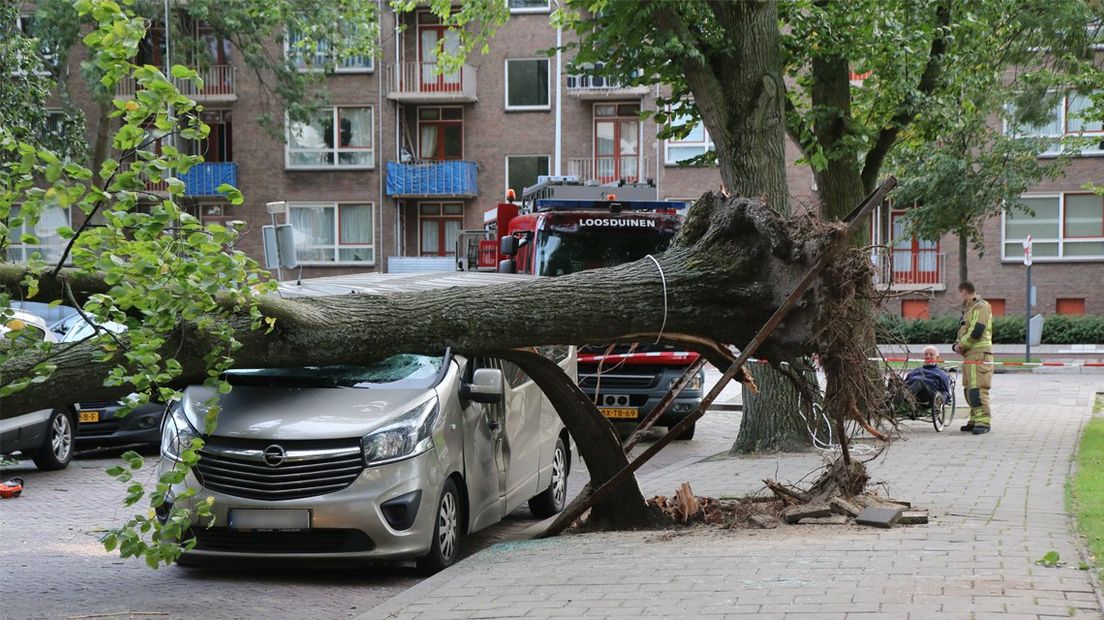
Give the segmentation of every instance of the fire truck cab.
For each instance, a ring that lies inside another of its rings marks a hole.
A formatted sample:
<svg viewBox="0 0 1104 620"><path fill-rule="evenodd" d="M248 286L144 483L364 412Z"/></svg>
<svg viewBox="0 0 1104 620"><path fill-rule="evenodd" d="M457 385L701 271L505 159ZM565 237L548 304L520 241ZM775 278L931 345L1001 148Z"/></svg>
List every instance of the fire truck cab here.
<svg viewBox="0 0 1104 620"><path fill-rule="evenodd" d="M686 202L658 200L655 185L637 184L583 185L572 177L541 177L535 185L524 189L522 203L503 202L484 212L484 230L462 232L457 247L458 268L554 277L588 269L616 266L662 252L668 247L682 223ZM590 396L606 418L628 422L638 421L649 414L684 370L698 358L696 353L681 351L670 345L641 344L617 346L607 354L608 345L587 345L579 348L579 387ZM703 394L704 373L699 373L656 425L672 426L697 408ZM692 426L679 439L691 439L695 430Z"/></svg>

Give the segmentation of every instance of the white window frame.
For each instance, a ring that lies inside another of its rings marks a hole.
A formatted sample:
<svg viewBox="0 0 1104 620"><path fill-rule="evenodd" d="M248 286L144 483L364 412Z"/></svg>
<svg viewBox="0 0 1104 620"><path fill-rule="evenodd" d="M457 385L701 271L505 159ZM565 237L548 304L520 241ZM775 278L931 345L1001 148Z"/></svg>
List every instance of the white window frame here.
<svg viewBox="0 0 1104 620"><path fill-rule="evenodd" d="M1062 129L1060 134L1033 134L1016 136L1012 131L1007 116L1002 120L1002 133L1009 136L1027 138L1053 138L1056 142L1051 147L1036 156L1041 159L1057 158L1066 151L1061 144L1057 142L1065 138L1090 138L1099 137L1101 142L1104 143L1104 130L1075 133L1067 131L1068 121L1067 117L1069 104L1072 92L1065 92L1058 104L1060 109L1056 119ZM1086 148L1079 151L1078 157L1099 157L1104 156L1104 149L1098 144L1096 148ZM1055 91L1049 91L1050 95Z"/></svg>
<svg viewBox="0 0 1104 620"><path fill-rule="evenodd" d="M370 74L375 72L375 56L368 56L368 66L342 67L338 61L333 55L332 48L325 52L334 63L333 74ZM283 42L284 56L286 60L294 62L296 58L291 49L290 42L292 31L287 27L284 32ZM327 70L323 67L305 66L295 62L296 70L300 73L321 73ZM328 42L319 42L320 44L324 43L328 44Z"/></svg>
<svg viewBox="0 0 1104 620"><path fill-rule="evenodd" d="M288 202L288 222L291 222L290 209L324 207L334 209L334 238L335 242L333 246L312 246L305 249L323 249L332 248L335 261L299 261L302 265L313 266L373 266L377 264L376 231L377 204L372 201L321 201L315 202ZM368 206L371 210L369 217L373 227L370 243L342 244L340 238L340 211L339 206L348 205ZM372 251L372 261L342 261L337 259L340 255L339 249L366 248Z"/></svg>
<svg viewBox="0 0 1104 620"><path fill-rule="evenodd" d="M1104 254L1083 256L1065 256L1065 244L1088 243L1097 243L1104 242L1104 236L1099 237L1088 237L1066 238L1065 233L1065 223L1066 195L1085 195L1091 192L1079 191L1062 191L1054 192L1024 193L1019 198L1056 198L1058 202L1058 237L1052 237L1033 239L1033 242L1058 243L1058 256L1043 256L1033 255L1032 261L1040 263L1085 262L1104 262ZM1020 238L1008 238L1006 230L1007 222L1007 210L1002 210L1000 227L1001 245L1001 263L1023 263L1022 251L1011 256L1006 253L1008 243L1021 243L1026 239Z"/></svg>
<svg viewBox="0 0 1104 620"><path fill-rule="evenodd" d="M551 110L552 96L552 69L549 58L529 57L521 58L508 58L504 59L504 72L503 76L504 96L505 111L547 111ZM531 61L544 62L548 68L547 74L548 76L548 103L544 105L533 105L511 106L509 102L509 64L512 62L522 62L524 61Z"/></svg>
<svg viewBox="0 0 1104 620"><path fill-rule="evenodd" d="M21 253L20 258L11 261L17 263L26 263L30 255L48 246L41 243L34 245L27 245L22 242L22 235L25 231L26 223L24 222L20 227L18 236L14 234L10 237L8 246L6 250L7 254L0 255L0 260L7 260L10 253L14 250L19 250ZM57 207L64 210L66 218L66 222L64 226L72 227L72 209L64 207ZM62 239L59 246L62 251L68 243L67 240ZM66 264L71 264L71 256ZM51 260L44 257L47 262ZM14 206L19 209L19 204ZM44 207L49 210L52 207Z"/></svg>
<svg viewBox="0 0 1104 620"><path fill-rule="evenodd" d="M670 150L672 146L679 147L704 147L703 155L711 150L715 151L715 146L702 120L698 119L697 123L701 126L703 137L703 141L689 140L680 140L669 138L664 141L664 165L670 167L679 167L682 165L676 160L672 160Z"/></svg>
<svg viewBox="0 0 1104 620"><path fill-rule="evenodd" d="M510 0L504 0L506 3L509 10L510 14L546 14L551 12L551 0L545 0L545 7L513 8L510 4Z"/></svg>
<svg viewBox="0 0 1104 620"><path fill-rule="evenodd" d="M512 154L504 156L504 180L503 195L509 188L509 167L511 158L536 158L543 157L547 159L549 171L547 174L551 174L552 168L553 158L551 154L536 153L538 154ZM519 201L523 198L520 194L525 188L519 188L519 195L515 198Z"/></svg>
<svg viewBox="0 0 1104 620"><path fill-rule="evenodd" d="M334 131L339 131L337 111L343 108L364 108L370 111L370 132L371 145L368 149L358 148L342 148L338 146L337 135L334 136L334 147L330 149L318 149L314 150L302 149L292 149L291 144L292 123L285 113L285 170L291 171L346 170L375 170L377 161L376 128L376 111L374 106L369 104L361 105L335 105L322 107L318 110L330 109L332 116ZM323 152L332 151L334 158L334 163L330 165L293 165L291 161L291 151L310 152ZM340 165L340 152L355 152L368 151L371 155L371 164Z"/></svg>

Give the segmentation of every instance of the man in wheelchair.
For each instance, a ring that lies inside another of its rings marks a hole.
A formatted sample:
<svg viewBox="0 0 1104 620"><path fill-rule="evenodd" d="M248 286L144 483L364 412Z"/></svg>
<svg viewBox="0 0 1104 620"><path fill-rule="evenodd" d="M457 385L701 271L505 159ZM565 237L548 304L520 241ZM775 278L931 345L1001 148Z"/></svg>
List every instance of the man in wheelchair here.
<svg viewBox="0 0 1104 620"><path fill-rule="evenodd" d="M948 374L937 365L938 351L935 346L927 346L923 351L924 365L909 372L905 379L906 386L920 406L930 406L936 394L943 394L945 403L950 401L952 388L952 381Z"/></svg>

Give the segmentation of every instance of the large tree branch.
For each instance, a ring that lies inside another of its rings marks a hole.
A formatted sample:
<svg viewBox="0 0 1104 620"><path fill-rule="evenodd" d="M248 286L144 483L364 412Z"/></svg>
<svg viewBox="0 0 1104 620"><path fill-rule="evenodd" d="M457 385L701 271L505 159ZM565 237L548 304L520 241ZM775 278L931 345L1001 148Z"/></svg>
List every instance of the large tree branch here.
<svg viewBox="0 0 1104 620"><path fill-rule="evenodd" d="M902 129L915 119L919 111L917 103L913 97L908 97L899 104L896 112L888 124L881 129L872 148L867 152L861 174L864 188L868 192L875 186L883 164ZM915 90L922 96L931 95L938 85L942 69L943 58L947 50L951 16L950 0L942 0L936 5L935 25L933 37L926 64Z"/></svg>
<svg viewBox="0 0 1104 620"><path fill-rule="evenodd" d="M655 334L664 323L664 293L668 310L664 331L681 339L700 338L743 345L781 302L828 237L809 220L785 220L756 200L707 194L694 206L672 248L657 258L659 266L647 259L611 268L586 271L556 278L520 278L515 282L471 288L469 278L458 277L455 288L385 295L357 294L299 298L261 297L258 309L277 320L272 334L250 329L251 321L244 312L226 312L219 323L231 327L241 347L232 353L238 367L277 367L366 363L400 352L439 354L447 347L465 353L493 353L546 344L578 344L624 340L629 334ZM117 361L100 361L102 350L90 341L54 355L55 376L0 400L0 415L8 415L90 399L116 398L134 389L130 386L103 386L104 379ZM201 381L207 376L203 357L214 345L195 324L183 324L161 352L163 358L175 357L184 369L177 384ZM815 294L765 346L763 353L771 359L791 359L809 352L817 306ZM29 352L6 361L0 369L4 377L26 376L41 359ZM0 272L6 290L20 290L22 275L10 269ZM43 290L58 290L58 296L40 294L43 301L62 298L60 284L44 279ZM74 294L83 287L73 283Z"/></svg>

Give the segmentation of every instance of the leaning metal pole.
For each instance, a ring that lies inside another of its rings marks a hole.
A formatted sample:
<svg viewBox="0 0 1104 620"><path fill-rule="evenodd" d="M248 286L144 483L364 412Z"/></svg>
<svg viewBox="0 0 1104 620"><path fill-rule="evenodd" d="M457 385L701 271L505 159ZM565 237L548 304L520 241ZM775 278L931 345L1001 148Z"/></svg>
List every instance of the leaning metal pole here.
<svg viewBox="0 0 1104 620"><path fill-rule="evenodd" d="M700 403L697 409L673 427L661 438L581 501L574 502L541 534L541 538L553 536L561 532L585 512L602 499L690 426L699 419L743 366L773 332L834 258L849 246L851 236L857 231L863 220L876 205L880 204L897 184L896 177L890 176L858 205L842 222L847 226L830 244L782 304L766 322Z"/></svg>

